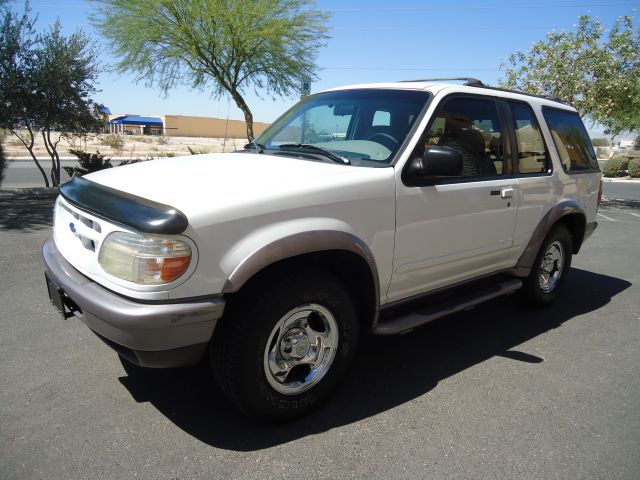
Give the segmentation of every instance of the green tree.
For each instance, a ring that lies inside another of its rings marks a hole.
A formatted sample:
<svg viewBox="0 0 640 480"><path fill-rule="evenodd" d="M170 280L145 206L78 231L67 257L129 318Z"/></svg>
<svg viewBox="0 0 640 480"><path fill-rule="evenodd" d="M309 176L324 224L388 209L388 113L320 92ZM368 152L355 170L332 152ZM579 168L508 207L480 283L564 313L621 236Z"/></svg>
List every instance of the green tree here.
<svg viewBox="0 0 640 480"><path fill-rule="evenodd" d="M312 0L150 0L142 2L126 0L103 0L92 21L109 42L114 53L120 57L117 68L121 72L132 72L148 86L157 85L165 94L178 83L187 83L198 89L211 88L212 96L217 97L227 92L244 114L249 141L253 140L253 115L244 98L247 89L266 89L267 95L284 96L297 93L302 78L315 78L317 51L328 37L326 24L329 17L327 13L312 8Z"/></svg>
<svg viewBox="0 0 640 480"><path fill-rule="evenodd" d="M29 152L43 176L46 186L50 185L48 177L34 153L35 137L40 135L51 160L50 179L53 187L60 183L60 162L58 147L63 138L82 136L99 128L101 121L98 114L100 106L94 103L91 97L96 91L94 87L100 68L96 60L97 52L94 44L87 35L79 31L67 37L62 35L59 21L43 34L35 34L34 29L35 19L30 19L28 6L20 17L7 9L2 12L2 29L0 33L0 95L2 104L0 110L0 127L5 128L18 138Z"/></svg>
<svg viewBox="0 0 640 480"><path fill-rule="evenodd" d="M552 95L575 106L582 115L586 115L606 128L606 132L614 137L625 131L640 130L640 29L634 28L632 16L620 17L608 32L597 18L581 15L576 30L568 32L551 32L542 40L535 43L529 52L518 51L511 55L503 68L507 74L500 86L540 95Z"/></svg>
<svg viewBox="0 0 640 480"><path fill-rule="evenodd" d="M592 144L594 147L603 146L609 146L609 140L605 138L592 138L591 140Z"/></svg>

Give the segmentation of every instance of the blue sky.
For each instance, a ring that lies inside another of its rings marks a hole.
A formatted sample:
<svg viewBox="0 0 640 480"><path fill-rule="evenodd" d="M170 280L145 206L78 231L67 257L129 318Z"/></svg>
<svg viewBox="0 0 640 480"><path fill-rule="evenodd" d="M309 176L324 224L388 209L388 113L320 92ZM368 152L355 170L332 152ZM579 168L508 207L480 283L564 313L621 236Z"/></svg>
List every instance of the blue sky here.
<svg viewBox="0 0 640 480"><path fill-rule="evenodd" d="M312 84L312 92L346 84L448 76L473 76L493 85L502 77L500 65L509 54L517 50L525 50L552 30L572 30L579 15L589 14L599 17L607 28L620 16L632 14L638 26L640 1L517 0L507 1L446 1L386 0L318 0L317 7L334 13L330 23L330 38L318 57L319 79ZM227 98L212 99L207 91L195 91L185 87L174 89L165 99L156 88L136 84L134 75L119 75L107 72L101 76L96 100L108 106L114 113L167 114L226 117L229 103ZM67 34L81 27L101 44L101 61L107 68L116 62L87 18L93 8L92 2L76 0L31 0L32 11L39 15L38 29L43 29L59 18ZM296 101L296 97L273 99L248 91L246 97L257 121L271 122ZM243 119L241 112L230 101L229 116L233 119ZM14 8L22 8L23 2L13 1Z"/></svg>

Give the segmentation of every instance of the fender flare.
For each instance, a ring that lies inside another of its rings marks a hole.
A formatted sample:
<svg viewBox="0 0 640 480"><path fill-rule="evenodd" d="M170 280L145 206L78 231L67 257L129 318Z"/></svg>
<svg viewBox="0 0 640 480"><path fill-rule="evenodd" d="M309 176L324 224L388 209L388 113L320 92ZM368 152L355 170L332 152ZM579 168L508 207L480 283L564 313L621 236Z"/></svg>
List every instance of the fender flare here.
<svg viewBox="0 0 640 480"><path fill-rule="evenodd" d="M380 293L378 272L374 256L366 243L355 235L347 232L335 230L315 230L296 233L278 239L254 251L240 262L230 274L223 287L222 293L230 293L238 291L248 280L263 269L280 261L300 255L331 250L339 250L352 252L361 257L369 267L374 286L375 312L378 312L380 303Z"/></svg>
<svg viewBox="0 0 640 480"><path fill-rule="evenodd" d="M572 200L566 200L557 204L545 214L536 227L524 251L520 257L514 269L517 276L527 276L534 264L536 258L543 242L555 224L563 218L569 215L579 214L583 217L586 225L586 217L585 212L581 205Z"/></svg>

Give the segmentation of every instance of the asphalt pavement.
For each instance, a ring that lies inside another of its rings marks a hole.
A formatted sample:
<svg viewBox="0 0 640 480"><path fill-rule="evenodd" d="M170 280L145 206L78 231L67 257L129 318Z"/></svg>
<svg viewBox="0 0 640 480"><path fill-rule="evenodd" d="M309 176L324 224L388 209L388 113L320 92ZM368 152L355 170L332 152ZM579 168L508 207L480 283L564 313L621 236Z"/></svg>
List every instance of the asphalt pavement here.
<svg viewBox="0 0 640 480"><path fill-rule="evenodd" d="M640 264L637 240L640 234L640 201L606 201L599 213L599 228L574 259L569 282L562 298L552 308L534 312L520 307L513 296L501 298L398 337L365 337L350 375L328 404L308 417L286 425L255 425L237 414L214 385L205 366L175 370L146 371L125 364L77 319L62 321L48 301L40 257L40 246L50 234L51 199L0 195L0 306L0 479L233 478L388 478L517 479L566 478L639 479L640 475Z"/></svg>

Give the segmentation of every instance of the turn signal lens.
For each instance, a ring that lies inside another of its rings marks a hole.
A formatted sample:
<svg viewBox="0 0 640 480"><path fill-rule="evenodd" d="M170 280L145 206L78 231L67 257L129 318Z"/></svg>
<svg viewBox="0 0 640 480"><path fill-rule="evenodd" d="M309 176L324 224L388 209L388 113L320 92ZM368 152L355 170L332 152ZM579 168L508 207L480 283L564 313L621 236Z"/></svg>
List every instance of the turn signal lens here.
<svg viewBox="0 0 640 480"><path fill-rule="evenodd" d="M185 273L189 266L192 254L190 246L182 240L122 232L114 232L107 236L101 247L98 259L99 263L105 272L118 278L142 285L154 285L168 283L178 278Z"/></svg>

